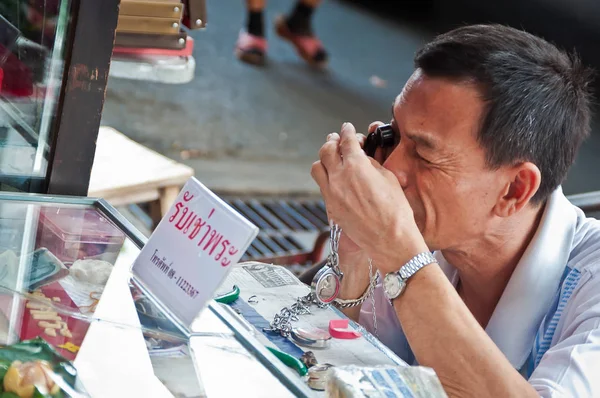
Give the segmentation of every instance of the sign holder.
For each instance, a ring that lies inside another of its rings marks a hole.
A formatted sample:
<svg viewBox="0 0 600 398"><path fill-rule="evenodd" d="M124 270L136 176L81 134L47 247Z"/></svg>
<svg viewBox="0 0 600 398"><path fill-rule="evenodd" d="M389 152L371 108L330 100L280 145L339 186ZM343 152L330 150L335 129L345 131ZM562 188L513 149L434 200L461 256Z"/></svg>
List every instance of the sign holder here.
<svg viewBox="0 0 600 398"><path fill-rule="evenodd" d="M180 330L187 336L192 335L191 326L194 320L212 299L216 291L223 282L231 269L239 260L258 233L258 228L212 192L195 178L191 177L184 186L174 203L158 225L136 259L132 267L133 278L136 283Z"/></svg>

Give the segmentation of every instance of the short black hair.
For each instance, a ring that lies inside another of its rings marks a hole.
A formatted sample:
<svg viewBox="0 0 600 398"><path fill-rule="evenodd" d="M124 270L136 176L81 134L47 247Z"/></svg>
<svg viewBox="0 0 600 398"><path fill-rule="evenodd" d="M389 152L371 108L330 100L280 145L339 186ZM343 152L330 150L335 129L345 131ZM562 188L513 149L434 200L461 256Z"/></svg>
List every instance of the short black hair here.
<svg viewBox="0 0 600 398"><path fill-rule="evenodd" d="M494 168L529 160L541 170L541 184L531 203L542 203L564 180L580 145L590 132L591 106L591 69L584 67L576 54L567 54L545 40L520 30L500 25L472 25L458 28L437 37L418 52L415 57L415 67L421 69L426 76L474 83L480 88L486 107L477 139L486 152L487 167Z"/></svg>

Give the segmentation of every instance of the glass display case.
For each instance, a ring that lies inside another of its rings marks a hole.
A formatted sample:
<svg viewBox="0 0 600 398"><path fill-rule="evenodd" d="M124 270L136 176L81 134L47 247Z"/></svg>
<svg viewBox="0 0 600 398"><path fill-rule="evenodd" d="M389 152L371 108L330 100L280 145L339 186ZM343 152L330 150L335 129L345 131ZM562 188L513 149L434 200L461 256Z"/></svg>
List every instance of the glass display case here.
<svg viewBox="0 0 600 398"><path fill-rule="evenodd" d="M0 190L85 195L94 156L95 142L98 132L118 11L118 0L95 2L76 0L0 0Z"/></svg>
<svg viewBox="0 0 600 398"><path fill-rule="evenodd" d="M130 272L130 267L146 240L134 227L103 200L18 193L0 193L0 344L4 346L39 338L43 339L61 356L73 364L77 372L77 387L90 396L173 396L177 397L288 396L313 396L308 387L260 343L240 318L229 307L213 302L202 313L192 333L184 333L177 328L149 295L135 281Z"/></svg>
<svg viewBox="0 0 600 398"><path fill-rule="evenodd" d="M2 77L0 87L0 171L4 184L26 190L38 190L45 179L48 166L49 143L52 139L51 126L57 111L57 100L62 81L64 65L66 32L69 19L69 1L33 2L22 4L8 0L0 0L0 31L2 31L0 46L0 68Z"/></svg>

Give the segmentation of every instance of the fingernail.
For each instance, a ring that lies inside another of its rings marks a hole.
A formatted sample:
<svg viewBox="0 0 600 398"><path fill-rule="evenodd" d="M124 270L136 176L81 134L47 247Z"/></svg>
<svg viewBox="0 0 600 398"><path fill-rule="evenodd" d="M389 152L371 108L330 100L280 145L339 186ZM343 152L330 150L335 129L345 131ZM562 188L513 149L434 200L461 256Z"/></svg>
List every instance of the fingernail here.
<svg viewBox="0 0 600 398"><path fill-rule="evenodd" d="M346 129L349 124L348 122L344 122L341 129L342 131Z"/></svg>

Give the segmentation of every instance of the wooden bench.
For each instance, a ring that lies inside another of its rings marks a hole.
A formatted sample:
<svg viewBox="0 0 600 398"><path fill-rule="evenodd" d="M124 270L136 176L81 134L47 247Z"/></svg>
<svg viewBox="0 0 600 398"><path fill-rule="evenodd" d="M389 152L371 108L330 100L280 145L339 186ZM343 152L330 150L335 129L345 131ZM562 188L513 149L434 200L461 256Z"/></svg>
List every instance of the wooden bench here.
<svg viewBox="0 0 600 398"><path fill-rule="evenodd" d="M88 196L103 198L114 206L140 203L159 202L160 216L164 215L176 198L182 186L194 173L193 169L166 157L130 139L113 128L107 127L100 127L97 143L96 152L91 174Z"/></svg>

